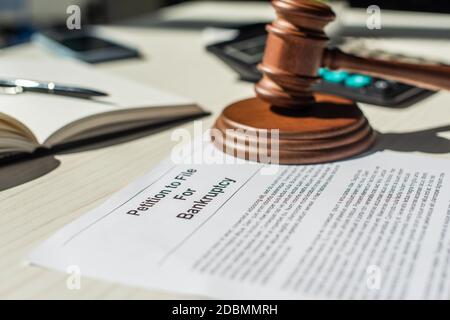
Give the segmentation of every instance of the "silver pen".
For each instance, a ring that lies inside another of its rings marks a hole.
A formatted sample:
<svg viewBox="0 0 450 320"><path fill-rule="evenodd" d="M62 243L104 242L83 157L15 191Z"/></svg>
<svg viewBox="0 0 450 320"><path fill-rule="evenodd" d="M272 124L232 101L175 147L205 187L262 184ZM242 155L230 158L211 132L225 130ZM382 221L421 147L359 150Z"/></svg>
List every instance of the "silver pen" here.
<svg viewBox="0 0 450 320"><path fill-rule="evenodd" d="M107 93L92 89L88 88L66 85L61 84L53 82L38 81L25 79L0 79L0 93L9 94L19 94L25 92L38 92L43 93L60 95L83 98L89 98L107 96L109 95Z"/></svg>

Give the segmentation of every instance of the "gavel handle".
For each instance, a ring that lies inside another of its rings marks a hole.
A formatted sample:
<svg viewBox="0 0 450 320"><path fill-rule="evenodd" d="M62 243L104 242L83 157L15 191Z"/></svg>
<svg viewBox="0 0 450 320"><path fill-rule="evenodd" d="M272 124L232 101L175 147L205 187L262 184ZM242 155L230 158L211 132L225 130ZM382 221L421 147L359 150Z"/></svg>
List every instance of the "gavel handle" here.
<svg viewBox="0 0 450 320"><path fill-rule="evenodd" d="M423 88L433 90L450 90L450 66L438 64L434 65L425 65L399 62L354 56L343 52L338 49L326 49L322 61L322 66L334 70L341 69L353 72L365 74L382 78L386 78L413 85Z"/></svg>

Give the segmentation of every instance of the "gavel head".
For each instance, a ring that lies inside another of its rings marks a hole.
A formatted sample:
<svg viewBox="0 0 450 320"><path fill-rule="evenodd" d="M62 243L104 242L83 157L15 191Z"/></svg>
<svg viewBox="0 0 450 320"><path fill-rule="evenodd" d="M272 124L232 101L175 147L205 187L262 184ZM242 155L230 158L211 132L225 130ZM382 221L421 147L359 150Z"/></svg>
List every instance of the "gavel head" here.
<svg viewBox="0 0 450 320"><path fill-rule="evenodd" d="M328 39L324 31L325 26L335 18L335 14L328 5L319 1L311 0L276 0L271 2L276 11L277 17L273 23L267 26L268 36L264 57L259 69L264 74L260 82L256 84L255 90L258 97L276 107L289 108L297 108L315 103L310 87L319 80L317 74L322 62L322 58Z"/></svg>

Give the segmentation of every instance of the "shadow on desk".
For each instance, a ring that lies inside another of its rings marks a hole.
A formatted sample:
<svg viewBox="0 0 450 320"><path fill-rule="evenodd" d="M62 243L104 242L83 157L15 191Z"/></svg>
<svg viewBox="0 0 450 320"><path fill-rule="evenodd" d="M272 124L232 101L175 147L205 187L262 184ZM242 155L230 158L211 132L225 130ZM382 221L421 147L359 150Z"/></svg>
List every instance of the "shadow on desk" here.
<svg viewBox="0 0 450 320"><path fill-rule="evenodd" d="M0 191L8 189L38 178L54 170L60 165L60 161L50 155L44 156L31 156L27 159L23 158L13 163L5 164L0 167Z"/></svg>
<svg viewBox="0 0 450 320"><path fill-rule="evenodd" d="M104 135L100 137L85 140L74 143L67 144L50 149L40 149L32 154L22 154L0 161L0 191L15 187L43 176L49 173L59 167L60 161L54 157L59 154L66 154L98 149L124 143L151 135L168 129L181 124L209 115L208 113L180 120L170 121L156 125L151 125L125 131L119 133Z"/></svg>
<svg viewBox="0 0 450 320"><path fill-rule="evenodd" d="M402 133L379 133L377 141L372 151L376 151L389 150L403 152L413 152L415 151L434 154L443 154L450 153L450 140L437 134L450 131L450 125L444 126L418 131Z"/></svg>

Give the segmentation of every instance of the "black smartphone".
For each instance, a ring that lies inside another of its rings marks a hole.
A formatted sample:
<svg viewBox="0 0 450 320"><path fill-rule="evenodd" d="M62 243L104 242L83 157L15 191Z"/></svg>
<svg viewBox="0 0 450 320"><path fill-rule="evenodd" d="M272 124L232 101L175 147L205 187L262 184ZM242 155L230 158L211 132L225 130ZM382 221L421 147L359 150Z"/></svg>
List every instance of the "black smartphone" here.
<svg viewBox="0 0 450 320"><path fill-rule="evenodd" d="M90 30L76 30L76 31L64 29L51 29L38 32L34 36L34 40L58 54L73 57L89 63L97 63L115 60L139 57L139 52L135 49L100 37Z"/></svg>

